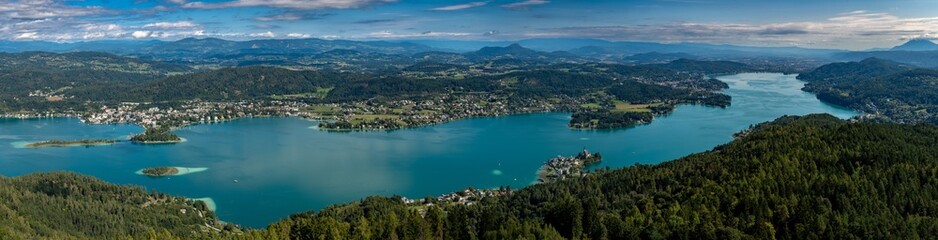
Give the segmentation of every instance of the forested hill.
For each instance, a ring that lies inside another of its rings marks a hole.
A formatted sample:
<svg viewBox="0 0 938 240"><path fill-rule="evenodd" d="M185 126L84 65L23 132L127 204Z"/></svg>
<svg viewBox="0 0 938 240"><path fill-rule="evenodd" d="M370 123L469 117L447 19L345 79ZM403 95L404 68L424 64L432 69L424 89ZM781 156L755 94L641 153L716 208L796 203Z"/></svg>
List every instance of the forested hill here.
<svg viewBox="0 0 938 240"><path fill-rule="evenodd" d="M0 239L122 239L126 238L145 239L170 239L174 236L186 239L213 238L228 235L235 229L230 227L220 233L211 228L225 229L222 224L216 221L214 215L203 203L188 201L183 198L154 193L148 193L140 188L113 185L94 178L70 173L54 173L34 174L10 178L0 177Z"/></svg>
<svg viewBox="0 0 938 240"><path fill-rule="evenodd" d="M938 129L931 125L900 125L845 122L829 115L811 115L804 117L782 117L774 123L761 125L739 139L710 151L657 165L639 165L592 175L585 178L532 186L518 191L509 197L494 199L470 206L420 206L406 205L396 198L369 198L359 202L327 208L319 212L298 214L272 225L266 230L251 233L247 237L264 237L302 239L395 239L551 239L558 238L621 239L820 239L860 238L873 239L926 239L938 237Z"/></svg>
<svg viewBox="0 0 938 240"><path fill-rule="evenodd" d="M686 59L682 58L663 64L656 64L648 65L684 72L694 72L717 75L718 74L735 74L745 72L749 72L757 70L757 69L742 63L727 61L703 61Z"/></svg>
<svg viewBox="0 0 938 240"><path fill-rule="evenodd" d="M76 108L87 99L73 99L82 92L97 94L110 94L123 91L128 86L194 71L187 66L138 59L94 52L55 53L37 52L25 52L23 53L0 53L0 112L40 109L55 109ZM79 93L70 93L75 90Z"/></svg>
<svg viewBox="0 0 938 240"><path fill-rule="evenodd" d="M34 52L24 52L22 53L0 53L0 60L3 64L0 67L0 71L26 71L30 70L35 71L110 71L115 72L160 75L165 75L173 73L184 73L193 70L187 66L161 62L144 60L98 52L78 52L64 53Z"/></svg>
<svg viewBox="0 0 938 240"><path fill-rule="evenodd" d="M799 79L809 82L804 89L807 91L816 93L819 99L836 104L853 108L871 114L870 118L877 120L905 123L938 123L938 70L922 69L886 60L871 58L858 62L834 63L823 66L813 71L799 75Z"/></svg>

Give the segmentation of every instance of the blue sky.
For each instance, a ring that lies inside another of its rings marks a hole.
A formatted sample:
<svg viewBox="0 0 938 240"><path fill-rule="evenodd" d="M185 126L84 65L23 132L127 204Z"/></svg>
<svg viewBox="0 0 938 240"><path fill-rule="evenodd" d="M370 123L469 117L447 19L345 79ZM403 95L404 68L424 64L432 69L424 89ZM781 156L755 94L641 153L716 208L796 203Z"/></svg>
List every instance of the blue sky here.
<svg viewBox="0 0 938 240"><path fill-rule="evenodd" d="M483 40L514 40L530 38L595 38L618 41L693 42L763 46L795 46L817 48L861 49L892 46L911 38L938 38L938 0L843 0L821 1L792 0L788 1L748 0L595 0L467 0L206 0L4 0L0 5L0 39L16 40L85 41L105 39L172 40L188 37L214 37L237 40L271 38L310 38L369 40L433 39Z"/></svg>

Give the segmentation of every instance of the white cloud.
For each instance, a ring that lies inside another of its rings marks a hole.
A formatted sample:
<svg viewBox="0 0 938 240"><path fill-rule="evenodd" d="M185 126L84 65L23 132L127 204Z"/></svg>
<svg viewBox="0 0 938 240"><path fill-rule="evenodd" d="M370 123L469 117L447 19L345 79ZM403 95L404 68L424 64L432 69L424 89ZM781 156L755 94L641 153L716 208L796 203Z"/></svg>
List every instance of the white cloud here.
<svg viewBox="0 0 938 240"><path fill-rule="evenodd" d="M270 31L266 31L268 32L258 33L254 33L247 35L251 37L264 38L274 38L278 35Z"/></svg>
<svg viewBox="0 0 938 240"><path fill-rule="evenodd" d="M39 37L37 32L27 32L26 33L22 33L15 36L14 38L19 40L36 39Z"/></svg>
<svg viewBox="0 0 938 240"><path fill-rule="evenodd" d="M194 23L190 21L180 21L176 22L159 22L147 24L142 27L148 29L187 29L202 28L199 24Z"/></svg>
<svg viewBox="0 0 938 240"><path fill-rule="evenodd" d="M449 11L460 10L478 7L483 6L488 4L488 2L471 2L469 3L459 4L441 7L431 9L431 10L438 11Z"/></svg>
<svg viewBox="0 0 938 240"><path fill-rule="evenodd" d="M518 2L502 5L502 7L509 9L522 10L527 9L533 6L541 5L545 4L550 3L550 1L544 0L526 0L524 1Z"/></svg>
<svg viewBox="0 0 938 240"><path fill-rule="evenodd" d="M860 49L893 45L902 39L918 38L938 35L938 17L914 18L903 18L885 13L874 13L863 11L855 11L841 14L823 21L790 22L757 24L717 23L685 23L663 24L570 27L540 29L519 34L514 37L528 38L537 37L567 37L598 38L611 40L682 42L698 42L727 44L791 46Z"/></svg>
<svg viewBox="0 0 938 240"><path fill-rule="evenodd" d="M306 20L321 19L330 14L322 14L311 12L293 11L295 12L288 12L266 16L262 16L254 18L255 20L260 21L291 21Z"/></svg>
<svg viewBox="0 0 938 240"><path fill-rule="evenodd" d="M366 36L360 37L358 38L369 38L392 39L421 38L435 38L458 37L466 37L471 36L479 34L460 32L433 32L411 33L397 33L390 31L379 31L370 33Z"/></svg>
<svg viewBox="0 0 938 240"><path fill-rule="evenodd" d="M286 35L288 36L286 37L291 38L310 38L311 36L312 35L300 33L290 33Z"/></svg>
<svg viewBox="0 0 938 240"><path fill-rule="evenodd" d="M0 3L0 17L13 20L31 20L55 18L62 18L93 15L105 12L101 7L79 7L66 5L60 0L5 0Z"/></svg>
<svg viewBox="0 0 938 240"><path fill-rule="evenodd" d="M151 31L134 31L131 35L133 38L138 39L149 38L154 33Z"/></svg>
<svg viewBox="0 0 938 240"><path fill-rule="evenodd" d="M182 7L187 8L212 9L223 8L246 7L266 7L279 8L302 9L325 9L329 8L338 9L343 9L358 8L370 5L397 2L397 0L233 0L224 2L188 2L181 5Z"/></svg>

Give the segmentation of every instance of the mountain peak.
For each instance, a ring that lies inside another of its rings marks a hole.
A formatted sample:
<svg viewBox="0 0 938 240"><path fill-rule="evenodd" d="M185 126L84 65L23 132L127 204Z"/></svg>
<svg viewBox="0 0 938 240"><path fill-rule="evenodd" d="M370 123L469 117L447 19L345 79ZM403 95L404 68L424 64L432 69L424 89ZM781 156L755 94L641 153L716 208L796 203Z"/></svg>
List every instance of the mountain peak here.
<svg viewBox="0 0 938 240"><path fill-rule="evenodd" d="M505 47L484 47L474 53L482 56L488 56L513 55L526 55L537 54L537 51L523 47L519 44L515 43Z"/></svg>
<svg viewBox="0 0 938 240"><path fill-rule="evenodd" d="M526 48L522 46L518 43L514 43L510 45L504 48L508 49L526 49Z"/></svg>
<svg viewBox="0 0 938 240"><path fill-rule="evenodd" d="M892 48L893 51L938 51L938 44L936 44L930 40L921 38L916 39L912 39L905 43L899 46Z"/></svg>

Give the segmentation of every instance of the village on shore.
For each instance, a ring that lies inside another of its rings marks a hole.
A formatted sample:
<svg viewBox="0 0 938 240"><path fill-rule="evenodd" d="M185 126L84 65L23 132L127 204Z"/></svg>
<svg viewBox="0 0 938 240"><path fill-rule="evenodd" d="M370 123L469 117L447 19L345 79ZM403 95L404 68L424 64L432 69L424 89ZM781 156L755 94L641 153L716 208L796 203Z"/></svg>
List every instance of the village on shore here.
<svg viewBox="0 0 938 240"><path fill-rule="evenodd" d="M587 167L600 163L602 161L602 157L600 153L591 153L585 148L575 156L568 157L560 156L550 159L540 168L538 176L537 184L560 181L577 177L583 177L590 173L586 171ZM514 191L509 187L502 187L494 189L476 189L471 187L466 189L445 194L435 197L431 197L419 199L411 199L401 196L401 200L406 204L421 206L446 205L473 205L487 198L496 197L503 197L511 195Z"/></svg>

